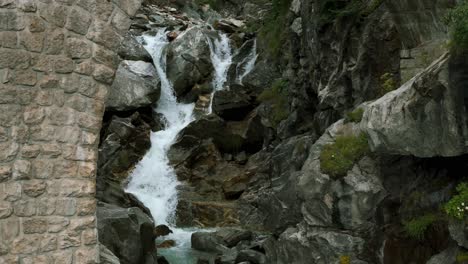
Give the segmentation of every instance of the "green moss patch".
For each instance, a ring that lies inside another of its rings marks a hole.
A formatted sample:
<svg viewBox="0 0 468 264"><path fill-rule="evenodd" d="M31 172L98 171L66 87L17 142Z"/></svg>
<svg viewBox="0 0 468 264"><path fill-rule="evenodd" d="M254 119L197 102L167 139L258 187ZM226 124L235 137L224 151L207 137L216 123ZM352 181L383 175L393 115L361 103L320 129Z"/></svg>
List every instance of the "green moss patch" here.
<svg viewBox="0 0 468 264"><path fill-rule="evenodd" d="M333 177L338 177L345 176L348 171L363 157L370 152L367 140L367 136L363 133L358 136L340 136L336 137L335 143L324 146L320 156L321 171Z"/></svg>
<svg viewBox="0 0 468 264"><path fill-rule="evenodd" d="M446 16L446 21L449 26L451 35L451 41L452 47L456 49L467 50L468 48L468 1L464 0L458 5L454 8L449 11Z"/></svg>
<svg viewBox="0 0 468 264"><path fill-rule="evenodd" d="M468 183L466 182L462 182L464 183L460 183L457 187L456 190L458 194L455 195L445 204L444 209L447 215L456 219L463 220L468 214Z"/></svg>
<svg viewBox="0 0 468 264"><path fill-rule="evenodd" d="M257 100L261 102L268 103L270 104L272 109L271 113L270 120L275 128L280 122L288 117L289 113L289 107L288 100L289 94L288 85L288 81L281 79L274 82L271 88L265 90L258 96Z"/></svg>
<svg viewBox="0 0 468 264"><path fill-rule="evenodd" d="M438 217L434 214L427 214L404 222L404 229L408 236L412 238L420 240L424 239L426 232L438 219Z"/></svg>
<svg viewBox="0 0 468 264"><path fill-rule="evenodd" d="M355 110L346 114L345 122L352 122L357 123L361 122L364 113L364 109L360 108L359 108Z"/></svg>

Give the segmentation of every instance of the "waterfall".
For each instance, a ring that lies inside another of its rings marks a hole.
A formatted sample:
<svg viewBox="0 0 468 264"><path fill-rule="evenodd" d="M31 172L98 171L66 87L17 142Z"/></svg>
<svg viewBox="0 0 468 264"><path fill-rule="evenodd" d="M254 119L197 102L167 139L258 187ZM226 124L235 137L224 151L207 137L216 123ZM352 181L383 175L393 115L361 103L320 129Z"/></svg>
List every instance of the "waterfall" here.
<svg viewBox="0 0 468 264"><path fill-rule="evenodd" d="M131 175L126 191L136 196L150 211L157 224L164 224L170 226L173 233L166 238L176 240L176 246L173 250L172 256L179 264L183 260L190 257L190 239L192 231L175 227L175 214L178 202L177 187L180 183L174 169L170 166L167 154L170 148L175 142L179 133L194 120L193 116L195 105L179 103L174 93L173 86L166 73L166 57L165 48L169 43L164 29L160 29L155 36L144 36L145 48L153 58L161 83L161 95L155 111L163 116L165 125L163 130L151 133L151 148L137 165ZM227 73L232 61L231 49L227 35L221 33L218 39L211 40L207 37L210 49L212 62L215 70L213 81L213 93L222 89L227 79Z"/></svg>
<svg viewBox="0 0 468 264"><path fill-rule="evenodd" d="M237 77L236 82L242 85L243 78L253 70L256 61L258 56L256 52L257 43L255 38L253 43L252 48L249 54L239 63L238 64L236 68Z"/></svg>
<svg viewBox="0 0 468 264"><path fill-rule="evenodd" d="M218 91L223 90L227 77L228 70L232 63L232 53L230 45L228 36L225 34L220 34L219 39L215 38L213 40L207 37L207 41L209 45L210 51L210 55L214 69L214 77L212 82L213 92L211 97L209 106L208 113L212 113L212 106L214 93Z"/></svg>
<svg viewBox="0 0 468 264"><path fill-rule="evenodd" d="M149 208L154 219L160 224L172 225L177 204L177 192L176 188L179 184L174 170L169 164L167 153L172 145L175 141L179 132L193 121L194 104L184 104L177 102L177 98L174 94L173 87L166 74L166 55L164 51L169 42L168 41L165 33L165 29L160 29L155 37L147 36L143 37L146 43L145 47L152 56L159 76L161 81L161 95L155 112L162 114L165 127L163 130L151 133L151 148L136 167L130 176L130 180L128 185L126 191L135 195L143 204Z"/></svg>

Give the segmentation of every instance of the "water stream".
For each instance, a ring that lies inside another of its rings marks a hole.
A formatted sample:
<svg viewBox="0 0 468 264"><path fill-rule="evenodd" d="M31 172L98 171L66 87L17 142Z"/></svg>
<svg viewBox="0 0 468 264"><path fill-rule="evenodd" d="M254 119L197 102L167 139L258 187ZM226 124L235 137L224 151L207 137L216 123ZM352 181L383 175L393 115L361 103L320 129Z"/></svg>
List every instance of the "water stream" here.
<svg viewBox="0 0 468 264"><path fill-rule="evenodd" d="M167 154L170 148L175 142L179 133L194 120L194 104L186 104L178 102L171 83L166 74L166 56L165 49L169 42L166 35L165 29L160 29L155 36L144 36L145 48L152 55L161 83L161 95L155 111L163 116L164 124L164 129L156 132L151 132L151 148L131 173L129 182L126 191L133 194L148 208L158 225L164 224L170 227L173 233L163 238L177 242L174 248L158 250L159 254L164 255L170 263L185 264L195 263L198 256L203 255L203 253L191 250L190 239L192 234L197 229L183 229L175 227L175 214L178 200L177 195L177 187L180 183L177 178L174 168L170 166ZM218 38L212 39L207 37L211 53L211 58L215 71L212 83L213 89L212 97L215 92L223 89L227 78L227 73L232 61L232 54L228 36L220 33ZM211 114L212 98L207 112Z"/></svg>

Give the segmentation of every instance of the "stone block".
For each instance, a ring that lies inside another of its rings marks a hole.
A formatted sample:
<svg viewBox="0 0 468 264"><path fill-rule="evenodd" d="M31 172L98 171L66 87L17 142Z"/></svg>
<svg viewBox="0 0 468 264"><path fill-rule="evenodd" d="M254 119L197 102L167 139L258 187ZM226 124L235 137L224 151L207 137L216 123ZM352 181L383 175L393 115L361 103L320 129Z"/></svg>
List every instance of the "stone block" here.
<svg viewBox="0 0 468 264"><path fill-rule="evenodd" d="M33 0L20 0L22 1L18 1L18 5L17 7L24 12L36 12L37 8L36 2Z"/></svg>
<svg viewBox="0 0 468 264"><path fill-rule="evenodd" d="M100 82L107 84L112 84L114 78L115 70L108 67L104 65L100 64L98 65L96 65L94 70L93 75L94 79Z"/></svg>
<svg viewBox="0 0 468 264"><path fill-rule="evenodd" d="M98 135L95 133L90 132L86 131L83 131L81 134L81 138L80 143L84 145L94 145L97 143Z"/></svg>
<svg viewBox="0 0 468 264"><path fill-rule="evenodd" d="M62 199L58 199L56 202L56 209L55 213L56 215L65 216L73 216L76 212L77 204L76 199L69 198L66 198Z"/></svg>
<svg viewBox="0 0 468 264"><path fill-rule="evenodd" d="M141 2L140 0L113 0L113 2L123 10L127 15L131 16L131 17L135 15L139 8L140 8Z"/></svg>
<svg viewBox="0 0 468 264"><path fill-rule="evenodd" d="M44 109L41 107L33 106L35 107L26 107L23 114L23 119L26 124L38 124L42 122L45 116Z"/></svg>
<svg viewBox="0 0 468 264"><path fill-rule="evenodd" d="M54 178L75 178L77 174L78 169L78 165L77 162L72 161L68 160L60 160L56 162L55 167L54 174Z"/></svg>
<svg viewBox="0 0 468 264"><path fill-rule="evenodd" d="M100 45L94 44L94 48L93 46L94 52L93 57L96 61L109 67L113 69L116 69L120 62L120 59L117 53L114 52L105 47Z"/></svg>
<svg viewBox="0 0 468 264"><path fill-rule="evenodd" d="M67 107L50 107L46 109L46 114L50 123L50 124L63 126L64 125L73 125L75 122L76 115L76 111L71 108Z"/></svg>
<svg viewBox="0 0 468 264"><path fill-rule="evenodd" d="M84 264L92 264L99 263L99 255L98 250L96 246L89 246L91 247L81 248L75 251L75 260L77 263Z"/></svg>
<svg viewBox="0 0 468 264"><path fill-rule="evenodd" d="M61 146L58 144L51 143L41 144L42 156L44 158L54 158L58 157L61 153Z"/></svg>
<svg viewBox="0 0 468 264"><path fill-rule="evenodd" d="M51 263L51 260L49 256L45 255L38 255L36 256L30 256L21 258L21 264L47 264Z"/></svg>
<svg viewBox="0 0 468 264"><path fill-rule="evenodd" d="M25 27L24 15L21 13L14 10L8 10L4 12L3 11L1 16L0 17L0 30L3 31L16 31L23 30Z"/></svg>
<svg viewBox="0 0 468 264"><path fill-rule="evenodd" d="M17 180L30 179L31 177L31 162L26 160L18 160L13 164L13 168L12 175L13 179Z"/></svg>
<svg viewBox="0 0 468 264"><path fill-rule="evenodd" d="M54 172L54 164L53 160L47 159L36 159L32 161L33 174L36 178L40 179L44 179L51 178Z"/></svg>
<svg viewBox="0 0 468 264"><path fill-rule="evenodd" d="M45 34L41 32L37 32L33 33L25 31L23 31L19 33L20 45L26 49L27 50L33 52L41 52L44 46L45 36Z"/></svg>
<svg viewBox="0 0 468 264"><path fill-rule="evenodd" d="M36 201L37 215L40 216L49 216L55 213L56 201L56 199L54 198L45 198L41 199L37 199Z"/></svg>
<svg viewBox="0 0 468 264"><path fill-rule="evenodd" d="M71 250L61 250L60 252L52 254L51 256L53 261L52 263L55 264L72 264L73 258L73 251Z"/></svg>
<svg viewBox="0 0 468 264"><path fill-rule="evenodd" d="M74 144L78 142L80 138L81 133L81 129L75 126L64 126L62 127L58 127L56 133L56 137L57 142Z"/></svg>
<svg viewBox="0 0 468 264"><path fill-rule="evenodd" d="M87 60L76 65L75 70L75 72L81 74L89 76L93 73L94 69L94 62Z"/></svg>
<svg viewBox="0 0 468 264"><path fill-rule="evenodd" d="M36 213L36 206L34 200L21 200L13 203L14 213L16 216L23 217L30 217L35 215Z"/></svg>
<svg viewBox="0 0 468 264"><path fill-rule="evenodd" d="M84 35L87 33L90 24L92 20L92 18L88 11L85 10L79 7L74 7L70 12L66 26L67 29L76 33Z"/></svg>
<svg viewBox="0 0 468 264"><path fill-rule="evenodd" d="M97 234L96 229L87 229L89 230L84 230L82 233L82 241L84 245L93 245L97 244Z"/></svg>
<svg viewBox="0 0 468 264"><path fill-rule="evenodd" d="M101 127L101 121L102 117L97 117L87 113L78 113L77 115L77 119L79 126L93 131L99 131ZM0 151L0 160L1 158L1 149Z"/></svg>
<svg viewBox="0 0 468 264"><path fill-rule="evenodd" d="M22 107L18 105L10 105L6 104L8 105L0 105L0 123L3 126L9 127L9 126L18 124L18 123L21 119L20 115L22 111Z"/></svg>
<svg viewBox="0 0 468 264"><path fill-rule="evenodd" d="M31 180L27 181L22 181L23 191L27 196L35 198L43 194L46 190L47 186L45 182L41 180Z"/></svg>
<svg viewBox="0 0 468 264"><path fill-rule="evenodd" d="M17 32L7 31L5 32L0 32L0 47L11 48L16 48L17 46Z"/></svg>
<svg viewBox="0 0 468 264"><path fill-rule="evenodd" d="M21 50L4 49L0 48L0 68L22 68L20 69L28 68L30 64L31 59L31 55L28 52Z"/></svg>
<svg viewBox="0 0 468 264"><path fill-rule="evenodd" d="M55 75L46 75L40 80L39 85L40 87L44 89L57 88L59 88L60 81L58 77Z"/></svg>
<svg viewBox="0 0 468 264"><path fill-rule="evenodd" d="M12 170L10 165L0 165L0 183L9 180L11 178Z"/></svg>
<svg viewBox="0 0 468 264"><path fill-rule="evenodd" d="M4 142L0 143L0 162L5 162L13 160L18 152L19 146L16 142L10 142Z"/></svg>
<svg viewBox="0 0 468 264"><path fill-rule="evenodd" d="M13 212L13 208L10 202L4 201L0 201L0 219L4 219L9 217L11 216Z"/></svg>
<svg viewBox="0 0 468 264"><path fill-rule="evenodd" d="M51 55L57 55L62 53L64 44L65 36L65 35L62 29L55 29L47 33L47 35L45 45L45 53Z"/></svg>
<svg viewBox="0 0 468 264"><path fill-rule="evenodd" d="M96 202L94 199L84 198L80 198L82 199L78 199L77 208L77 215L80 216L85 216L94 215L96 211L96 206L97 208Z"/></svg>
<svg viewBox="0 0 468 264"><path fill-rule="evenodd" d="M48 231L51 233L58 233L64 230L69 226L70 222L69 218L63 217L58 216L48 217Z"/></svg>
<svg viewBox="0 0 468 264"><path fill-rule="evenodd" d="M20 235L20 222L19 218L13 217L12 217L8 219L4 219L0 220L0 234L2 234L2 241L9 243L10 243Z"/></svg>
<svg viewBox="0 0 468 264"><path fill-rule="evenodd" d="M32 218L28 219L23 219L22 222L22 229L24 234L41 234L47 232L48 226L47 227L47 222L45 219L41 218Z"/></svg>
<svg viewBox="0 0 468 264"><path fill-rule="evenodd" d="M11 202L18 201L20 198L21 200L21 193L22 187L20 183L18 182L7 182L4 187L3 198L4 196L3 200Z"/></svg>
<svg viewBox="0 0 468 264"><path fill-rule="evenodd" d="M41 150L40 146L36 145L23 145L21 149L21 157L26 158L35 158L39 155ZM0 170L0 179L1 177L1 168Z"/></svg>
<svg viewBox="0 0 468 264"><path fill-rule="evenodd" d="M115 51L117 50L120 44L122 37L118 35L118 34L112 27L101 21L95 20L92 24L87 34L87 38L95 42L96 43Z"/></svg>
<svg viewBox="0 0 468 264"><path fill-rule="evenodd" d="M29 127L23 124L21 124L17 126L13 126L11 129L12 133L12 138L18 142L23 143L25 143L29 138L30 133L29 128Z"/></svg>
<svg viewBox="0 0 468 264"><path fill-rule="evenodd" d="M40 236L36 235L27 235L29 236L24 236L16 238L12 243L11 248L11 253L14 254L31 254L37 252L40 242Z"/></svg>
<svg viewBox="0 0 468 264"><path fill-rule="evenodd" d="M37 32L44 32L46 29L46 25L44 21L44 20L37 16L30 16L29 19L29 31L34 33Z"/></svg>
<svg viewBox="0 0 468 264"><path fill-rule="evenodd" d="M39 10L39 13L42 18L58 27L59 27L63 28L66 22L68 11L69 8L63 5L51 4L46 4L48 5L44 5L44 8Z"/></svg>
<svg viewBox="0 0 468 264"><path fill-rule="evenodd" d="M83 217L74 219L71 219L70 223L69 230L76 231L76 232L81 231L87 229L92 229L96 227L96 217L94 216L87 216Z"/></svg>
<svg viewBox="0 0 468 264"><path fill-rule="evenodd" d="M57 236L55 235L46 235L44 236L43 236L40 243L39 252L48 252L53 251L57 249Z"/></svg>
<svg viewBox="0 0 468 264"><path fill-rule="evenodd" d="M104 22L107 22L109 19L111 15L114 8L113 4L109 1L94 1L96 2L95 11L95 17L100 20Z"/></svg>
<svg viewBox="0 0 468 264"><path fill-rule="evenodd" d="M44 125L40 125L32 126L30 129L30 134L31 140L36 141L51 141L54 137L55 131L55 127L48 125L42 124Z"/></svg>
<svg viewBox="0 0 468 264"><path fill-rule="evenodd" d="M121 10L120 9L116 9L112 18L112 20L111 22L113 26L120 35L125 35L125 34L128 30L129 29L131 24L131 20L127 14Z"/></svg>
<svg viewBox="0 0 468 264"><path fill-rule="evenodd" d="M68 160L85 161L96 161L97 157L95 149L81 146L72 146L70 147L64 148L64 150L63 154L64 158Z"/></svg>
<svg viewBox="0 0 468 264"><path fill-rule="evenodd" d="M91 196L95 194L95 185L94 181L86 180L60 179L62 180L55 180L50 182L49 187L49 195L54 196L80 197L87 197Z"/></svg>
<svg viewBox="0 0 468 264"><path fill-rule="evenodd" d="M78 247L81 245L81 241L80 234L76 232L67 232L60 234L58 237L58 248L60 249L64 249L72 247ZM79 263L81 262L76 262Z"/></svg>
<svg viewBox="0 0 468 264"><path fill-rule="evenodd" d="M101 1L91 0L77 0L77 1L76 5L81 7L89 12L91 12L95 10L96 6L96 2L100 2Z"/></svg>
<svg viewBox="0 0 468 264"><path fill-rule="evenodd" d="M67 53L71 58L76 59L83 59L90 58L92 54L91 45L86 41L81 39L75 38L68 38L66 41L66 49Z"/></svg>
<svg viewBox="0 0 468 264"><path fill-rule="evenodd" d="M95 176L96 174L96 162L79 162L78 167L78 177L91 178Z"/></svg>

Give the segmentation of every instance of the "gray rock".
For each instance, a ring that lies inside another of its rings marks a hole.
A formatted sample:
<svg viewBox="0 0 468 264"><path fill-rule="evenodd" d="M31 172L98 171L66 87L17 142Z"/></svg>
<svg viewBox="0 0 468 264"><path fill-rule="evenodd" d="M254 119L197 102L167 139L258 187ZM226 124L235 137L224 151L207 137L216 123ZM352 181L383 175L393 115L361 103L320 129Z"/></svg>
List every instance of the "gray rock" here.
<svg viewBox="0 0 468 264"><path fill-rule="evenodd" d="M159 99L160 93L160 82L156 70L152 64L141 61L122 61L119 66L113 83L109 91L108 97L106 101L106 108L110 110L125 111L147 106L154 104Z"/></svg>
<svg viewBox="0 0 468 264"><path fill-rule="evenodd" d="M290 27L292 31L298 35L301 35L302 33L302 18L298 17L300 18L296 18L293 22Z"/></svg>
<svg viewBox="0 0 468 264"><path fill-rule="evenodd" d="M468 228L468 224L467 224L462 221L451 221L448 226L449 232L452 239L455 240L460 247L463 247L468 249L468 231L467 233Z"/></svg>
<svg viewBox="0 0 468 264"><path fill-rule="evenodd" d="M119 258L115 256L108 248L101 244L99 244L100 256L100 263L103 264L120 264Z"/></svg>
<svg viewBox="0 0 468 264"><path fill-rule="evenodd" d="M209 45L204 30L198 27L194 27L181 34L168 46L167 65L167 73L168 79L172 82L176 96L181 96L187 93L198 83L202 83L210 77L213 67L211 63Z"/></svg>
<svg viewBox="0 0 468 264"><path fill-rule="evenodd" d="M225 243L222 238L218 236L214 233L204 232L196 232L192 234L191 239L191 244L192 248L203 251L210 252L214 252L221 253L227 250L228 250Z"/></svg>
<svg viewBox="0 0 468 264"><path fill-rule="evenodd" d="M454 246L449 248L434 256L430 258L431 259L425 263L427 264L454 264L460 251L457 247Z"/></svg>
<svg viewBox="0 0 468 264"><path fill-rule="evenodd" d="M460 87L449 81L449 57L446 53L423 72L406 83L398 89L387 94L369 105L364 114L361 127L369 136L371 148L378 152L405 155L413 155L419 157L456 156L466 152L465 140L467 135L466 126L466 119Z"/></svg>
<svg viewBox="0 0 468 264"><path fill-rule="evenodd" d="M155 245L152 231L154 224L151 218L145 214L138 208L123 208L116 206L100 203L97 210L99 241L117 256L122 264L135 264L146 263L144 264L157 263L154 255L155 250Z"/></svg>
<svg viewBox="0 0 468 264"><path fill-rule="evenodd" d="M267 263L266 260L266 256L260 252L254 250L248 249L244 250L240 250L236 259L236 263L243 262L245 261L251 263L258 264L262 264Z"/></svg>
<svg viewBox="0 0 468 264"><path fill-rule="evenodd" d="M143 46L136 38L138 37L131 33L127 33L120 46L118 52L119 55L122 59L127 60L139 61L152 62L153 60L151 56Z"/></svg>
<svg viewBox="0 0 468 264"><path fill-rule="evenodd" d="M252 232L247 230L234 229L230 228L224 228L214 233L218 236L222 238L222 239L228 247L233 247L237 245L240 241L249 240L252 238Z"/></svg>
<svg viewBox="0 0 468 264"><path fill-rule="evenodd" d="M212 108L214 112L221 117L226 120L243 120L247 114L253 110L254 106L251 101L251 97L237 89L232 89L230 90L223 90L219 91L214 94Z"/></svg>

